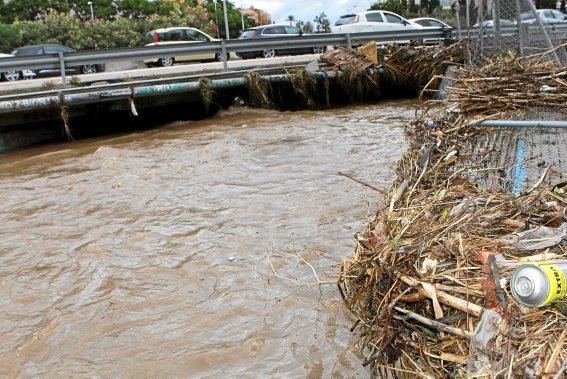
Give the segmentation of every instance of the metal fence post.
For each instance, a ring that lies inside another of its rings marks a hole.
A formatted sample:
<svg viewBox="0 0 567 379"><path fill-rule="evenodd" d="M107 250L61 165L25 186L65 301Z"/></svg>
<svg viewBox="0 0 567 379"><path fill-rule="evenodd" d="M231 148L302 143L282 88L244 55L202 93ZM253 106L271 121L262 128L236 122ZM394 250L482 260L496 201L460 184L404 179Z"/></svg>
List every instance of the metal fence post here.
<svg viewBox="0 0 567 379"><path fill-rule="evenodd" d="M458 34L459 40L463 39L462 38L461 26L460 21L460 4L458 0L455 5L456 19Z"/></svg>
<svg viewBox="0 0 567 379"><path fill-rule="evenodd" d="M520 56L524 57L523 36L523 28L522 26L520 14L521 14L521 9L519 0L515 0L516 12L516 21L518 28L519 52Z"/></svg>
<svg viewBox="0 0 567 379"><path fill-rule="evenodd" d="M480 0L479 7L479 12L478 23L480 28L479 33L479 35L480 51L482 55L484 52L484 1L486 0Z"/></svg>
<svg viewBox="0 0 567 379"><path fill-rule="evenodd" d="M228 54L226 48L226 42L227 41L223 40L221 42L221 53L223 64L223 70L227 71L228 69Z"/></svg>
<svg viewBox="0 0 567 379"><path fill-rule="evenodd" d="M64 56L62 52L60 52L58 53L59 57L59 61L61 76L62 86L63 88L67 88L67 84L66 73L65 67Z"/></svg>
<svg viewBox="0 0 567 379"><path fill-rule="evenodd" d="M466 20L467 36L470 43L470 0L466 0Z"/></svg>
<svg viewBox="0 0 567 379"><path fill-rule="evenodd" d="M350 50L352 50L352 42L350 33L347 33L346 36L346 40L347 48Z"/></svg>
<svg viewBox="0 0 567 379"><path fill-rule="evenodd" d="M494 41L494 46L498 51L502 50L502 43L501 22L500 24L501 18L501 7L500 0L495 0L492 5L493 9L492 8L493 16Z"/></svg>
<svg viewBox="0 0 567 379"><path fill-rule="evenodd" d="M537 13L536 8L533 2L530 0L526 2L528 2L530 9L536 20L537 25L544 36L544 41L549 49L553 49L553 44L541 19ZM559 67L562 63L562 59L561 61L559 50L552 50L550 54Z"/></svg>

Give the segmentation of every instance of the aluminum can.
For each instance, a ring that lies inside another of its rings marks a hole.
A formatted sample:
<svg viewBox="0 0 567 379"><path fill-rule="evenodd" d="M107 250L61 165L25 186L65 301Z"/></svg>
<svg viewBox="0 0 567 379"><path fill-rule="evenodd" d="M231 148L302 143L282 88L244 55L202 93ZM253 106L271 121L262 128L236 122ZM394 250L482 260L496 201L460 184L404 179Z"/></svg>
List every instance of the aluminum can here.
<svg viewBox="0 0 567 379"><path fill-rule="evenodd" d="M540 307L564 298L567 292L567 261L559 262L548 262L525 264L517 268L513 274L510 283L511 292L515 300L524 305L530 307Z"/></svg>

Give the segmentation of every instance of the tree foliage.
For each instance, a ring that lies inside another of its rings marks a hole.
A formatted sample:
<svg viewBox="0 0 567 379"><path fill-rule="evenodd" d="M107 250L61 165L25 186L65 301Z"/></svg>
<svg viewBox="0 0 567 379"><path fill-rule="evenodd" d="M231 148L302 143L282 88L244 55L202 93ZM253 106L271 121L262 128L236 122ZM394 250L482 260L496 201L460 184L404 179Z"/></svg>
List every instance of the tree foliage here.
<svg viewBox="0 0 567 379"><path fill-rule="evenodd" d="M35 21L17 21L11 24L0 24L0 51L9 53L16 47L34 44L51 43L58 43L81 50L119 48L145 45L145 34L153 29L176 26L191 26L196 27L212 35L214 29L213 24L208 18L206 8L196 6L190 14L172 14L168 16L154 15L143 19L137 18L120 18L114 21L100 20L93 24L81 22L78 18L63 14L51 13L41 20Z"/></svg>
<svg viewBox="0 0 567 379"><path fill-rule="evenodd" d="M299 29L308 34L313 33L314 29L314 28L313 24L309 21L305 22L301 20L300 20L296 22L295 26Z"/></svg>
<svg viewBox="0 0 567 379"><path fill-rule="evenodd" d="M385 2L379 2L372 5L369 10L384 10L396 13L404 17L409 18L420 16L433 16L441 10L440 4L439 0L421 0L421 4L419 8L414 0L388 0Z"/></svg>
<svg viewBox="0 0 567 379"><path fill-rule="evenodd" d="M223 2L219 1L215 6L215 0L208 0L202 4L207 9L209 18L215 23L215 37L217 33L216 30L218 27L219 38L226 38ZM229 30L231 38L237 38L240 34L242 30L242 14L231 2L227 1L227 11ZM255 25L254 20L250 19L248 16L244 15L244 28L246 29Z"/></svg>
<svg viewBox="0 0 567 379"><path fill-rule="evenodd" d="M318 33L328 33L331 31L330 28L330 22L328 18L324 12L321 12L320 14L315 17L313 21L316 25L315 30Z"/></svg>
<svg viewBox="0 0 567 379"><path fill-rule="evenodd" d="M183 4L169 0L91 0L96 20L114 20L120 18L144 18L154 16L166 16L175 15L179 16L192 13L194 9L202 7L191 1L187 1ZM66 13L76 15L81 21L88 21L91 17L90 7L87 0L13 0L7 3L0 2L0 19L7 24L16 21L31 21L44 19L50 13Z"/></svg>

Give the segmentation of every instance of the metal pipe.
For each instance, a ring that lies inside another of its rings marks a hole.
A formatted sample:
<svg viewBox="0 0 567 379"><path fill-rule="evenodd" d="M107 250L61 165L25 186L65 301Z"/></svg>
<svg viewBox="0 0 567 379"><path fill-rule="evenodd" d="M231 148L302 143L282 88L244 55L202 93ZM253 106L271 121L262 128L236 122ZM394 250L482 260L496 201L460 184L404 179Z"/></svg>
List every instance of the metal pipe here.
<svg viewBox="0 0 567 379"><path fill-rule="evenodd" d="M49 96L55 92L67 94L84 93L96 91L130 88L134 86L166 84L193 81L202 79L203 73L191 75L166 78L148 79L119 83L103 84L84 87L62 89L58 91L40 91L28 93L7 95L0 96L0 101L9 101ZM275 67L255 68L254 71L262 75L282 74L294 68L301 68L305 66L304 64L294 64ZM211 73L205 75L210 79L214 78L219 79L231 78L230 75L243 75L251 71L249 70L234 70L236 71Z"/></svg>
<svg viewBox="0 0 567 379"><path fill-rule="evenodd" d="M86 93L63 94L19 100L4 101L0 101L0 114L7 113L25 111L32 111L53 108L63 105L68 106L111 101L126 100L130 98L154 96L159 96L184 92L199 91L201 87L200 81L194 81L185 83L172 83L157 85L139 86L139 87L97 91ZM224 89L241 87L247 85L247 79L242 78L231 78L211 80L209 85L211 89ZM267 75L261 76L261 80L273 82L290 81L292 76L285 74L275 75Z"/></svg>
<svg viewBox="0 0 567 379"><path fill-rule="evenodd" d="M567 128L567 121L541 120L485 120L480 123L479 126L490 127L499 127L522 128Z"/></svg>

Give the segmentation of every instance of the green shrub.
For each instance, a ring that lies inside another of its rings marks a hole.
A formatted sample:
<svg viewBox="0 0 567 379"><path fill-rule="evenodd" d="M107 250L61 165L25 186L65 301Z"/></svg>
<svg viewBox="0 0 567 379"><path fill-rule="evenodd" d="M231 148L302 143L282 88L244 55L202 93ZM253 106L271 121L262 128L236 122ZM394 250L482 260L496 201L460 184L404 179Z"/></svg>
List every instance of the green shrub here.
<svg viewBox="0 0 567 379"><path fill-rule="evenodd" d="M169 16L155 15L143 19L137 18L120 18L116 21L100 20L94 23L84 22L77 18L67 14L51 13L41 20L35 21L16 21L11 24L0 24L0 51L10 53L14 48L27 45L49 43L59 43L80 50L120 48L146 45L145 38L146 33L154 29L176 26L190 26L198 28L212 35L214 28L213 24L208 17L207 10L202 7L194 7L190 13L172 12Z"/></svg>

